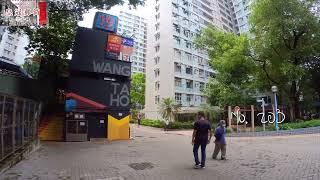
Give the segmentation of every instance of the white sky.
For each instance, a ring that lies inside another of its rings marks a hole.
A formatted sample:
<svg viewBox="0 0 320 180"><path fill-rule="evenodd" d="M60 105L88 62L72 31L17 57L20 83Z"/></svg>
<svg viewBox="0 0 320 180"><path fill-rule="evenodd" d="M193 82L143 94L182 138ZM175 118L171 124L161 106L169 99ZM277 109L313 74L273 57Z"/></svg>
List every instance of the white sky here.
<svg viewBox="0 0 320 180"><path fill-rule="evenodd" d="M153 9L148 8L148 2L152 1L150 0L146 0L146 4L143 6L139 6L135 9L132 8L130 11L128 4L124 4L123 6L115 6L110 9L111 10L106 11L102 11L100 12L105 12L111 14L115 14L115 12L122 10L122 11L134 14L135 15L146 18L148 17L146 16L151 14L147 12L149 12ZM91 9L89 12L84 15L84 17L83 21L79 22L78 25L83 27L92 28L95 12L99 11L95 9Z"/></svg>

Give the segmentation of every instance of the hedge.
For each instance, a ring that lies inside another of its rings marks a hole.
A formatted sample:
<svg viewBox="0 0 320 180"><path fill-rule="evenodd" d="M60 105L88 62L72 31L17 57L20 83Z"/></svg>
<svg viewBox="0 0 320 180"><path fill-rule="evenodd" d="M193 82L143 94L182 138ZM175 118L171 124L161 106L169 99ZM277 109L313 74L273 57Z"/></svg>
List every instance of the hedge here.
<svg viewBox="0 0 320 180"><path fill-rule="evenodd" d="M305 128L316 127L320 126L320 119L314 119L316 120L303 121L292 123L288 123L280 124L279 126L280 130L287 130L298 129Z"/></svg>
<svg viewBox="0 0 320 180"><path fill-rule="evenodd" d="M316 119L316 120L303 121L299 122L289 123L279 124L279 129L282 130L286 130L299 129L303 128L316 127L320 126L320 119ZM174 121L176 122L171 122L167 127L167 129L193 129L193 122L180 122ZM145 119L141 120L141 125L153 127L158 128L163 128L165 127L165 123L164 122L159 120L158 120ZM266 130L268 131L272 131L276 130L275 127L274 123L273 125L266 125ZM263 130L262 127L256 127L256 131L261 131ZM213 131L215 128L215 124L213 124L212 127ZM227 133L231 131L228 127L227 129Z"/></svg>

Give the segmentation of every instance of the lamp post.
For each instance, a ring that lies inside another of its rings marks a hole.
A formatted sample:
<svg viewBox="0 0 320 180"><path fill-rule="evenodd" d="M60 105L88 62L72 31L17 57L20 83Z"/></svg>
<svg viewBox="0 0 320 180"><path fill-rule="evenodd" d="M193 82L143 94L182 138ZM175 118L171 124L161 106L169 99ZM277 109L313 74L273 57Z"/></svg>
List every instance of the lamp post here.
<svg viewBox="0 0 320 180"><path fill-rule="evenodd" d="M275 126L277 131L279 130L278 123L278 113L277 109L278 111L278 106L277 97L278 87L276 86L272 86L272 87L271 89L274 95L275 110Z"/></svg>

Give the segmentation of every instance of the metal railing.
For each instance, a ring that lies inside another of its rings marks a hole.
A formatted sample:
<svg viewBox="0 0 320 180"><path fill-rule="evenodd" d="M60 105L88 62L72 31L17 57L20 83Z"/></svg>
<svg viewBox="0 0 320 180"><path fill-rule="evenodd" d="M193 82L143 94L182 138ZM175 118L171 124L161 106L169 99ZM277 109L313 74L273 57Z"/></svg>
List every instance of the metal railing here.
<svg viewBox="0 0 320 180"><path fill-rule="evenodd" d="M0 162L7 157L11 155L17 150L30 143L38 138L38 129L41 106L41 103L32 100L4 94L0 94Z"/></svg>

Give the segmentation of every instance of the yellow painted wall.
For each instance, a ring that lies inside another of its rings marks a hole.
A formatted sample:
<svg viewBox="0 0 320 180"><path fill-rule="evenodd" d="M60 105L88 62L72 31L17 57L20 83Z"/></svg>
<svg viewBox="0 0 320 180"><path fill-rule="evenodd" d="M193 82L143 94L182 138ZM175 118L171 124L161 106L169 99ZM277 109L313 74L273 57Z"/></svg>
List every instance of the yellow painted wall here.
<svg viewBox="0 0 320 180"><path fill-rule="evenodd" d="M111 140L127 140L130 138L129 135L129 127L130 115L127 116L121 119L119 119L115 118L110 115L108 115L108 139Z"/></svg>

